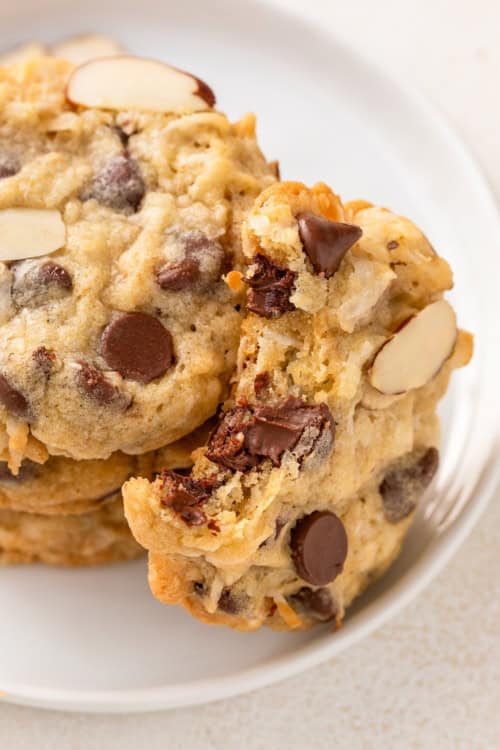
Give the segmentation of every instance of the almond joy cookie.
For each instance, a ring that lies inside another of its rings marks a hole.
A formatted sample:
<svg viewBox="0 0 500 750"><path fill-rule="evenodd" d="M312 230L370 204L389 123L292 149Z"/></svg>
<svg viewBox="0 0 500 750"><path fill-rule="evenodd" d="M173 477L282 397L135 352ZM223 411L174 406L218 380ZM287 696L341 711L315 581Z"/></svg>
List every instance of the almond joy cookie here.
<svg viewBox="0 0 500 750"><path fill-rule="evenodd" d="M160 465L179 472L189 468L193 463L191 453L206 441L208 427L203 425L194 432L158 451L136 457L118 453L105 460L78 462L64 457L52 457L42 465L27 461L16 476L12 476L5 465L0 464L0 565L43 562L52 565L83 566L116 562L140 556L144 551L132 537L123 513L121 484L133 474L151 478Z"/></svg>
<svg viewBox="0 0 500 750"><path fill-rule="evenodd" d="M156 452L147 453L141 456L132 456L118 452L106 460L77 461L63 457L51 456L45 463L41 464L26 459L21 465L17 474L13 475L5 462L0 462L0 507L12 510L47 515L69 515L87 513L97 509L121 494L121 485L132 476L153 477ZM172 452L177 444L173 443Z"/></svg>
<svg viewBox="0 0 500 750"><path fill-rule="evenodd" d="M39 563L61 566L87 566L118 562L136 558L143 554L143 550L132 537L124 516L122 501L119 492L117 497L94 511L76 515L49 516L6 509L0 509L0 565Z"/></svg>
<svg viewBox="0 0 500 750"><path fill-rule="evenodd" d="M0 508L45 515L73 515L91 512L120 495L122 485L133 476L150 478L166 467L178 470L189 469L193 463L191 455L195 449L204 444L215 421L212 419L181 439L156 451L137 456L133 456L119 452L103 460L76 461L65 457L51 456L43 465L27 459L22 463L17 475L12 473L5 462L0 462Z"/></svg>
<svg viewBox="0 0 500 750"><path fill-rule="evenodd" d="M104 459L119 450L133 455L153 450L188 433L212 415L222 397L235 362L239 334L241 293L224 282L229 272L242 266L240 221L262 189L276 180L255 142L255 121L252 115L233 125L214 108L214 94L201 80L157 62L123 56L96 60L75 68L68 62L44 57L0 70L0 432L0 456L15 474L24 456L42 462L50 452L76 459Z"/></svg>
<svg viewBox="0 0 500 750"><path fill-rule="evenodd" d="M457 329L454 311L442 296L452 285L451 271L412 222L364 202L344 205L323 183L310 190L298 183L281 183L266 189L256 201L244 229L249 311L244 321L233 392L204 448L195 452L195 463L189 474L166 470L153 482L132 478L123 488L126 514L136 539L150 551L150 583L154 594L163 602L182 604L200 620L249 631L265 624L277 629L305 628L328 619L339 625L350 602L370 583L384 572L397 555L420 498L439 468L437 406L453 369L468 363L472 348L472 337Z"/></svg>

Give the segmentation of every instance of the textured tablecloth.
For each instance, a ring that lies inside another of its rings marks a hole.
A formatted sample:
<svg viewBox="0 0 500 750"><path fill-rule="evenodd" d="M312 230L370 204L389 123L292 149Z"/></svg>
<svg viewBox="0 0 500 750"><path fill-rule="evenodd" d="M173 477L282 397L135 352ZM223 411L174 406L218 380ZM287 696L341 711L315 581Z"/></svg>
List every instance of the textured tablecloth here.
<svg viewBox="0 0 500 750"><path fill-rule="evenodd" d="M283 683L248 695L203 707L132 717L73 715L0 705L0 746L6 750L108 750L172 750L253 749L404 750L495 750L500 747L500 490L482 520L446 570L424 593L393 621L331 662ZM500 0L435 0L418 3L412 0L272 0L317 19L340 36L424 91L448 116L475 152L500 197Z"/></svg>

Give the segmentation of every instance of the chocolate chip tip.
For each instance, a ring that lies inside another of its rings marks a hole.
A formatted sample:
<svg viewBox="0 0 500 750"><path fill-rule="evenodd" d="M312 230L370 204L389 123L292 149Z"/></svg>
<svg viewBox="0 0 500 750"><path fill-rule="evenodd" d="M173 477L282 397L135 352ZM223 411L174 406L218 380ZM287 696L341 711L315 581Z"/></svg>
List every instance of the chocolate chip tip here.
<svg viewBox="0 0 500 750"><path fill-rule="evenodd" d="M329 220L308 210L297 214L296 218L298 225L300 239L305 253L309 259L315 273L322 275L326 278L330 278L336 273L346 253L361 237L363 233L361 227L353 224Z"/></svg>

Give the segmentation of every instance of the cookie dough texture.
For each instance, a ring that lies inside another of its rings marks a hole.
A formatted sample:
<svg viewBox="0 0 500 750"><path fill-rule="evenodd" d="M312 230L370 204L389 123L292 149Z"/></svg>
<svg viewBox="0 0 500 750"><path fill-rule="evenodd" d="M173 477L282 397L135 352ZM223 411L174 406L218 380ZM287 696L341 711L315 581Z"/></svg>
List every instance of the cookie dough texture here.
<svg viewBox="0 0 500 750"><path fill-rule="evenodd" d="M0 70L0 212L30 209L59 211L65 230L65 245L49 255L0 263L0 457L16 472L24 457L43 462L49 454L81 459L103 459L118 451L141 455L186 435L213 414L224 393L235 362L240 324L240 296L223 281L227 273L242 266L240 221L259 193L275 179L256 143L252 115L233 125L224 115L210 108L196 113L168 114L76 108L68 103L64 90L72 65L47 57Z"/></svg>
<svg viewBox="0 0 500 750"><path fill-rule="evenodd" d="M92 512L78 515L49 516L0 508L0 565L42 562L49 565L66 566L85 566L116 562L133 559L141 555L143 551L133 538L124 517L121 496L119 492L114 500L109 500L99 509Z"/></svg>
<svg viewBox="0 0 500 750"><path fill-rule="evenodd" d="M439 430L435 406L445 391L452 370L467 363L473 350L471 336L458 330L454 347L437 373L424 385L393 396L378 392L369 383L371 365L378 351L408 319L438 300L453 285L450 269L411 221L362 201L345 205L323 183L309 189L298 183L284 183L269 187L258 198L244 228L249 310L243 325L234 388L215 429L204 448L194 452L195 464L189 476L165 471L152 483L140 478L127 481L123 489L127 518L138 541L150 551L149 578L153 593L163 602L181 604L201 620L249 631L265 624L277 629L305 628L327 619L338 626L349 604L367 585L382 574L398 554L421 496L437 471Z"/></svg>

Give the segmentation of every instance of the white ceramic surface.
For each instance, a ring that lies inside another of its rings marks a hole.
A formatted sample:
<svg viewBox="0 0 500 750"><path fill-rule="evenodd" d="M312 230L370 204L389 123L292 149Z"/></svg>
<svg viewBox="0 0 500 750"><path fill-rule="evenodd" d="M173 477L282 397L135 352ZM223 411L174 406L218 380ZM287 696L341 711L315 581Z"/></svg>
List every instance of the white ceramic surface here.
<svg viewBox="0 0 500 750"><path fill-rule="evenodd" d="M347 198L363 195L407 213L420 222L440 251L450 259L457 273L454 300L462 322L478 333L475 363L456 378L444 409L444 461L437 486L416 524L400 559L387 577L361 600L336 636L321 629L302 635L280 635L266 632L244 635L199 625L181 611L162 607L151 599L145 587L143 564L136 563L95 571L54 571L37 568L0 571L0 686L9 701L34 705L97 711L143 710L202 702L233 694L279 679L332 656L373 629L413 597L442 567L473 525L485 504L495 477L490 459L495 443L494 383L498 378L498 333L494 330L496 281L500 267L494 240L498 235L498 218L491 197L473 162L455 137L424 102L401 89L323 33L271 9L244 2L162 1L121 0L119 14L111 1L89 0L84 4L54 0L18 0L14 9L0 8L4 45L26 38L54 39L82 29L98 29L116 35L135 52L160 57L195 72L213 84L221 107L235 117L251 108L260 113L260 137L265 152L280 159L284 178L328 181ZM480 246L484 263L477 264L475 254Z"/></svg>

